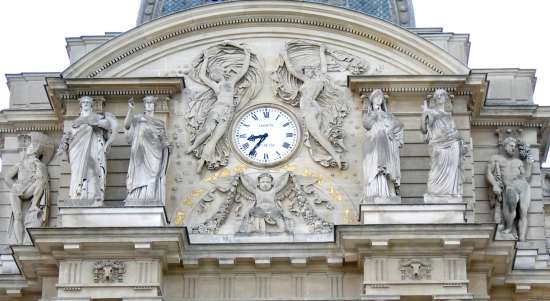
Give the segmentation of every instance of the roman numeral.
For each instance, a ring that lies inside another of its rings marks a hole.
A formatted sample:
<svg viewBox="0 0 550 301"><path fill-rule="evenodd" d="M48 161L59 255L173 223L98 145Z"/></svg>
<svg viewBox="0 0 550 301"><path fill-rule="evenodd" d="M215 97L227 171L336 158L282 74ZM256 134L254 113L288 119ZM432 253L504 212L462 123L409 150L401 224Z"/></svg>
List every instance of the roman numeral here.
<svg viewBox="0 0 550 301"><path fill-rule="evenodd" d="M278 114L275 120L278 120L281 114Z"/></svg>
<svg viewBox="0 0 550 301"><path fill-rule="evenodd" d="M248 149L250 145L247 143L246 143L241 146L245 149Z"/></svg>
<svg viewBox="0 0 550 301"><path fill-rule="evenodd" d="M289 143L285 142L284 142L282 146L287 149L289 149L291 145Z"/></svg>
<svg viewBox="0 0 550 301"><path fill-rule="evenodd" d="M252 115L251 113L251 117L255 120L259 120L258 119L257 115L253 113Z"/></svg>
<svg viewBox="0 0 550 301"><path fill-rule="evenodd" d="M286 137L293 137L294 135L294 133L286 133Z"/></svg>
<svg viewBox="0 0 550 301"><path fill-rule="evenodd" d="M290 123L291 122L286 122L288 123L283 124L283 127L287 127Z"/></svg>
<svg viewBox="0 0 550 301"><path fill-rule="evenodd" d="M270 112L268 111L264 111L263 114L264 118L269 118L270 116Z"/></svg>
<svg viewBox="0 0 550 301"><path fill-rule="evenodd" d="M267 153L264 153L264 157L263 155L264 159L265 160L267 160L265 161L269 160L269 157Z"/></svg>
<svg viewBox="0 0 550 301"><path fill-rule="evenodd" d="M246 138L246 134L242 134L238 136L240 137L238 138Z"/></svg>
<svg viewBox="0 0 550 301"><path fill-rule="evenodd" d="M240 124L243 126L250 127L250 125L243 123Z"/></svg>

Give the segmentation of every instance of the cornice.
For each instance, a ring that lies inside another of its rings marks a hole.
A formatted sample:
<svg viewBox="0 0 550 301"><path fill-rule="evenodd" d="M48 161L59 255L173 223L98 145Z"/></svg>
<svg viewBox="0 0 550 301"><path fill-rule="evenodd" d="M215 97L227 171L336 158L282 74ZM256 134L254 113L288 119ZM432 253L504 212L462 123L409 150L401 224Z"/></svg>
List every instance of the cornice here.
<svg viewBox="0 0 550 301"><path fill-rule="evenodd" d="M57 117L52 110L5 110L0 113L0 133L13 133L37 131L46 132L54 132L61 131L63 128Z"/></svg>
<svg viewBox="0 0 550 301"><path fill-rule="evenodd" d="M184 78L176 77L152 77L130 78L82 78L66 79L54 77L55 78L47 78L45 88L51 104L57 117L62 121L65 111L67 101L73 101L84 95L91 96L105 97L120 96L135 96L154 95L171 97L181 92L185 87L185 83Z"/></svg>

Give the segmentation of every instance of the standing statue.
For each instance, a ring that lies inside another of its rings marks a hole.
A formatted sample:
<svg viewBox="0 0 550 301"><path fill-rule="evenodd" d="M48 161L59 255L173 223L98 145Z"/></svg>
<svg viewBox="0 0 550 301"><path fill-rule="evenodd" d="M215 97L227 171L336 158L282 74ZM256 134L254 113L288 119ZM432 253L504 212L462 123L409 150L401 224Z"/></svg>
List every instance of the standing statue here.
<svg viewBox="0 0 550 301"><path fill-rule="evenodd" d="M124 126L127 131L129 143L131 144L131 151L127 177L126 182L128 193L125 204L128 205L133 203L143 205L153 205L164 204L165 198L165 177L169 155L169 144L164 121L154 118L155 104L157 97L153 96L147 96L143 99L145 111L141 114L134 114L135 105L133 99L128 100L128 111L124 122Z"/></svg>
<svg viewBox="0 0 550 301"><path fill-rule="evenodd" d="M487 179L491 185L496 199L495 210L495 220L499 225L500 231L504 234L513 234L517 239L519 233L519 240L523 241L526 240L528 223L528 211L531 199L530 184L533 160L528 146L521 141L513 137L508 137L502 141L503 153L492 156L489 162L487 172Z"/></svg>
<svg viewBox="0 0 550 301"><path fill-rule="evenodd" d="M364 148L365 155L363 161L364 194L363 198L363 202L378 202L399 201L400 173L400 164L399 149L403 144L403 124L388 111L387 106L383 92L378 89L371 93L366 104L366 108L363 112L363 125L367 132Z"/></svg>
<svg viewBox="0 0 550 301"><path fill-rule="evenodd" d="M230 150L226 135L236 110L258 94L263 82L262 67L257 56L252 53L247 46L230 41L226 41L218 45L205 49L200 57L194 63L193 76L195 80L208 87L206 91L197 96L190 104L190 112L187 116L189 126L191 130L191 144L186 153L193 153L198 160L197 172L200 172L205 165L207 169L214 170L227 165Z"/></svg>
<svg viewBox="0 0 550 301"><path fill-rule="evenodd" d="M347 71L352 74L357 74L366 71L366 65L358 58L341 51L335 51L322 45L306 41L297 40L288 42L285 49L281 55L281 60L277 69L273 75L275 94L285 102L300 108L306 129L306 144L313 160L325 167L337 167L344 170L348 164L343 161L341 153L345 152L343 122L345 117L349 114L348 101L348 96L343 89L337 88L333 81L328 74L329 71Z"/></svg>
<svg viewBox="0 0 550 301"><path fill-rule="evenodd" d="M424 197L434 201L447 201L444 199L461 199L463 192L463 160L465 153L463 140L455 126L451 113L446 111L445 107L450 101L449 96L446 91L442 89L437 89L428 103L424 102L423 111L421 119L421 130L426 136L426 141L430 147L430 155L431 159L430 170L427 185L427 195Z"/></svg>
<svg viewBox="0 0 550 301"><path fill-rule="evenodd" d="M58 153L67 153L71 171L69 197L71 200L88 201L93 201L93 206L101 206L103 205L107 167L106 155L115 137L117 126L116 118L110 113L101 114L95 113L93 108L94 100L91 96L84 96L79 99L80 107L80 116L74 120L70 129L64 133L62 140L59 146Z"/></svg>
<svg viewBox="0 0 550 301"><path fill-rule="evenodd" d="M24 151L23 157L21 161L7 169L4 173L4 179L11 191L10 201L12 210L8 232L13 244L30 244L31 242L29 237L24 229L32 227L41 227L47 225L49 213L50 199L49 178L47 168L47 164L52 157L54 148L53 144L48 137L40 133L34 132L30 134L30 142ZM28 204L23 203L29 200Z"/></svg>

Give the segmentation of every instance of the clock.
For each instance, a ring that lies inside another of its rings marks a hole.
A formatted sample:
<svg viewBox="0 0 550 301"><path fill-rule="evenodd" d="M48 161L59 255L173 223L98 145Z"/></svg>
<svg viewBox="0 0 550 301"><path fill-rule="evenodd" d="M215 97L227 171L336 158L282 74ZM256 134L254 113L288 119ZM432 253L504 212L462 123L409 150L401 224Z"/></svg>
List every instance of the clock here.
<svg viewBox="0 0 550 301"><path fill-rule="evenodd" d="M254 106L245 110L236 117L232 129L232 137L233 145L236 151L243 160L249 163L264 167L273 166L288 160L297 151L301 137L301 132L299 124L295 116L289 111L281 106L271 104L265 105Z"/></svg>

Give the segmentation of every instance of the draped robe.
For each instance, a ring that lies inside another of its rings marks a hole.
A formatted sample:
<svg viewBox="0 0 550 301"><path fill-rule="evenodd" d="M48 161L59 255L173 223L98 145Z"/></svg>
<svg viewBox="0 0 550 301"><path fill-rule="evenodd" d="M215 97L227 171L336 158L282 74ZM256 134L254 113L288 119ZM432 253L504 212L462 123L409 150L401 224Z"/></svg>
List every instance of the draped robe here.
<svg viewBox="0 0 550 301"><path fill-rule="evenodd" d="M108 130L100 127L96 124L101 120L106 118L102 115L91 113L90 115L78 117L74 123L79 125L72 128L72 137L69 146L69 159L71 170L70 190L69 194L71 199L92 200L104 200L106 170L106 163L105 146L108 136Z"/></svg>
<svg viewBox="0 0 550 301"><path fill-rule="evenodd" d="M166 132L164 122L160 120L143 114L133 116L128 134L128 138L131 145L131 152L126 184L128 192L127 200L140 201L164 202L164 192L165 172L168 160L168 153Z"/></svg>
<svg viewBox="0 0 550 301"><path fill-rule="evenodd" d="M363 171L365 187L364 190L364 199L379 197L383 198L396 196L395 187L400 185L400 171L399 148L403 142L403 138L402 125L392 114L381 111L376 113L371 113L365 117L367 118L377 115L377 119L370 124L368 130L364 147L365 155L363 162ZM369 121L365 121L366 128Z"/></svg>

